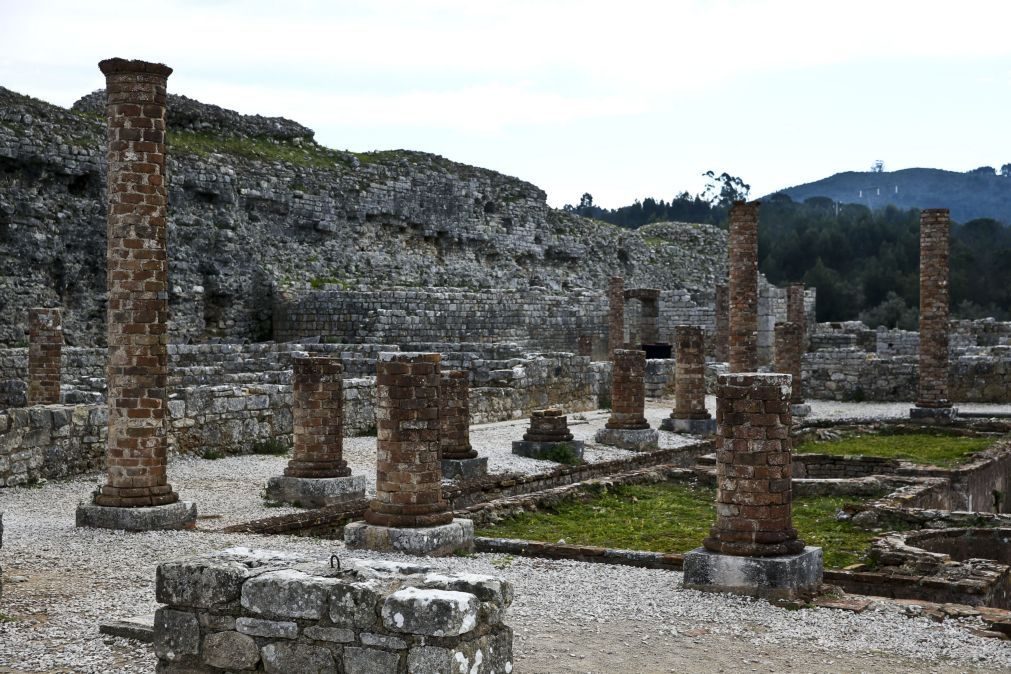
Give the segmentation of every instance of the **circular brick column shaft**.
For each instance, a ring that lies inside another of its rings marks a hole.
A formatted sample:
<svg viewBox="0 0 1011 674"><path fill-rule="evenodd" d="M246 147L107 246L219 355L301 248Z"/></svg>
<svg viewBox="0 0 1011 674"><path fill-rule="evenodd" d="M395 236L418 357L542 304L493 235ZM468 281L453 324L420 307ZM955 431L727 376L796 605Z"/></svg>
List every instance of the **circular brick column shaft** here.
<svg viewBox="0 0 1011 674"><path fill-rule="evenodd" d="M645 351L637 350L616 349L612 354L613 365L612 370L612 411L605 428L630 430L649 429L649 422L644 418L645 396L644 382L646 362Z"/></svg>
<svg viewBox="0 0 1011 674"><path fill-rule="evenodd" d="M452 370L441 372L440 409L440 445L443 459L458 460L472 459L478 456L477 451L472 449L469 439L470 414L469 409L469 373L465 371Z"/></svg>
<svg viewBox="0 0 1011 674"><path fill-rule="evenodd" d="M729 371L734 372L749 372L757 370L758 290L758 220L759 202L746 203L739 200L733 204L730 213L730 226L728 238L729 296L729 340L728 353Z"/></svg>
<svg viewBox="0 0 1011 674"><path fill-rule="evenodd" d="M694 419L707 419L712 418L705 406L704 353L704 345L702 328L694 326L675 326L676 359L675 382L675 406L670 418L687 420Z"/></svg>
<svg viewBox="0 0 1011 674"><path fill-rule="evenodd" d="M166 80L173 70L161 64L111 59L98 64L106 78L108 130L107 330L108 340L107 389L108 408L107 482L95 499L96 505L128 507L169 504L179 500L166 480L166 411L168 294L167 289L165 142Z"/></svg>
<svg viewBox="0 0 1011 674"><path fill-rule="evenodd" d="M916 406L930 408L946 408L951 406L948 393L949 356L948 352L949 310L949 234L950 222L948 209L926 209L921 212L920 237L920 302L919 325L919 364L918 387Z"/></svg>
<svg viewBox="0 0 1011 674"><path fill-rule="evenodd" d="M790 402L794 404L800 404L804 402L802 382L802 347L803 329L801 325L793 322L775 324L775 357L774 370L779 373L792 375Z"/></svg>
<svg viewBox="0 0 1011 674"><path fill-rule="evenodd" d="M343 444L343 401L342 380L343 368L338 357L316 355L307 357L294 357L293 362L293 456L284 471L284 476L304 478L329 478L349 476L352 472L342 456Z"/></svg>
<svg viewBox="0 0 1011 674"><path fill-rule="evenodd" d="M718 376L717 423L717 520L703 546L712 552L743 556L771 556L800 553L805 548L792 524L791 445L789 431L792 421L790 409L790 376L781 374L738 373Z"/></svg>
<svg viewBox="0 0 1011 674"><path fill-rule="evenodd" d="M61 358L63 341L62 316L60 308L30 308L29 313L28 383L27 405L56 404L60 403Z"/></svg>
<svg viewBox="0 0 1011 674"><path fill-rule="evenodd" d="M452 522L452 514L442 497L441 484L439 399L441 383L439 354L383 352L377 363L377 396L376 407L377 429L377 493L364 516L369 524L391 527L429 527Z"/></svg>
<svg viewBox="0 0 1011 674"><path fill-rule="evenodd" d="M608 287L608 303L609 317L608 350L609 356L616 350L624 347L624 330L625 326L624 311L624 281L622 277L614 276L609 278Z"/></svg>
<svg viewBox="0 0 1011 674"><path fill-rule="evenodd" d="M715 310L714 357L717 362L727 362L729 357L729 286L725 284L718 284L715 288Z"/></svg>
<svg viewBox="0 0 1011 674"><path fill-rule="evenodd" d="M803 284L790 284L787 288L787 322L794 323L800 326L801 332L801 354L806 352L808 343L807 338L808 327L805 304L805 288Z"/></svg>

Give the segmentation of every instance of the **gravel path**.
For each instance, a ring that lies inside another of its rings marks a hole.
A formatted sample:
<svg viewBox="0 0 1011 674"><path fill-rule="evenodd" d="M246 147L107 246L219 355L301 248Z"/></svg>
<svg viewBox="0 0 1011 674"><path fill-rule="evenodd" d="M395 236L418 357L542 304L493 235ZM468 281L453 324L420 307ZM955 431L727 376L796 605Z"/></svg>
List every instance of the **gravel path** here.
<svg viewBox="0 0 1011 674"><path fill-rule="evenodd" d="M517 597L508 620L515 630L516 672L607 672L612 674L682 671L922 672L1007 671L1011 666L1011 643L983 639L954 624L904 617L888 604L859 614L823 609L788 611L745 599L679 590L680 573L482 554L473 557L432 560L433 566L504 575L516 585ZM0 552L7 582L0 604L0 672L151 672L155 661L146 646L97 634L98 623L154 613L153 578L157 562L238 545L315 553L322 558L344 547L338 542L293 537L226 534L212 530L226 524L289 511L264 507L259 488L267 477L280 473L286 458L255 456L217 460L178 460L170 465L170 478L185 498L197 501L202 517L197 531L134 533L75 529L74 507L101 477L97 475L35 487L0 490L0 509L4 510L5 546ZM492 459L493 470L517 470L525 464L510 462L507 446L526 425L521 421L475 427L471 441ZM368 473L375 455L373 438L350 439L345 449L354 471ZM587 413L586 424L573 424L576 437L585 438L604 422L606 413ZM847 413L844 404L826 403L825 415L866 416L867 404ZM669 404L651 404L647 416L654 422L669 412ZM592 461L625 454L618 450L593 448ZM533 461L525 469L543 471L545 462ZM663 442L685 442L673 435Z"/></svg>

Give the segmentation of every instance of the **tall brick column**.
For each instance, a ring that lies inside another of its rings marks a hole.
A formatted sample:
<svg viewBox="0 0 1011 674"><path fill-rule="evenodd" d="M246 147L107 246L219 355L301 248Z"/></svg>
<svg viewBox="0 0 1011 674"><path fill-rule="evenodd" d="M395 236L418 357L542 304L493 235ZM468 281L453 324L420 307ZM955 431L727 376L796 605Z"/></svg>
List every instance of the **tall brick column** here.
<svg viewBox="0 0 1011 674"><path fill-rule="evenodd" d="M730 213L730 227L728 240L729 262L729 336L728 359L730 372L750 372L757 369L758 290L758 220L759 202L746 203L738 200L732 207Z"/></svg>
<svg viewBox="0 0 1011 674"><path fill-rule="evenodd" d="M595 436L596 442L633 450L655 449L657 445L657 433L650 426L644 415L645 407L645 383L646 355L643 350L619 349L612 352L612 407L610 416L604 428L598 431Z"/></svg>
<svg viewBox="0 0 1011 674"><path fill-rule="evenodd" d="M920 305L919 328L919 374L916 407L912 412L913 417L950 417L955 414L948 393L949 353L948 348L949 314L949 236L950 222L948 209L926 209L921 211L920 232Z"/></svg>
<svg viewBox="0 0 1011 674"><path fill-rule="evenodd" d="M322 507L364 498L365 486L364 476L351 477L351 471L343 457L343 369L340 358L328 355L312 355L293 357L292 411L293 423L293 456L284 471L284 476L268 480L267 497L272 500L296 504L303 507Z"/></svg>
<svg viewBox="0 0 1011 674"><path fill-rule="evenodd" d="M472 448L469 437L470 414L469 399L469 371L449 370L441 372L440 407L440 436L441 466L443 477L453 479L473 479L487 474L487 457L479 458L477 451Z"/></svg>
<svg viewBox="0 0 1011 674"><path fill-rule="evenodd" d="M787 288L787 322L795 323L801 327L801 354L807 351L808 344L807 333L808 327L805 304L805 289L803 284L790 284Z"/></svg>
<svg viewBox="0 0 1011 674"><path fill-rule="evenodd" d="M609 357L615 350L624 348L624 281L622 277L614 276L609 278L608 289L609 323L608 350Z"/></svg>
<svg viewBox="0 0 1011 674"><path fill-rule="evenodd" d="M822 575L822 556L819 548L806 548L792 524L792 516L790 376L782 374L739 373L719 375L717 398L717 476L716 521L702 547L685 556L685 586L697 589L734 592L767 597L790 597L817 591Z"/></svg>
<svg viewBox="0 0 1011 674"><path fill-rule="evenodd" d="M729 356L729 286L725 284L717 284L715 288L715 312L714 357L717 362L728 362Z"/></svg>
<svg viewBox="0 0 1011 674"><path fill-rule="evenodd" d="M345 528L345 540L349 547L400 551L421 554L450 554L455 550L472 548L473 527L469 520L455 520L442 494L440 456L440 392L442 381L439 353L382 352L378 358L376 383L377 455L376 497L365 512L365 523L353 523ZM428 537L424 532L412 534L404 531L424 529L434 533Z"/></svg>
<svg viewBox="0 0 1011 674"><path fill-rule="evenodd" d="M715 422L705 407L704 348L703 333L701 327L680 325L675 327L676 368L675 375L675 406L670 416L662 421L661 426L664 430L702 434L711 434L715 432Z"/></svg>
<svg viewBox="0 0 1011 674"><path fill-rule="evenodd" d="M178 497L166 480L166 408L168 291L167 282L165 148L166 79L173 71L166 65L113 58L98 64L106 79L108 132L107 327L108 354L107 377L108 422L107 461L107 482L94 497L94 505L121 509L176 504ZM190 504L163 512L155 518L167 518L154 523L142 516L78 509L78 525L117 528L175 528L192 525L196 509Z"/></svg>
<svg viewBox="0 0 1011 674"><path fill-rule="evenodd" d="M28 383L28 392L27 399L28 405L56 404L60 403L61 357L63 341L62 316L60 308L31 308L29 312Z"/></svg>
<svg viewBox="0 0 1011 674"><path fill-rule="evenodd" d="M790 322L775 324L775 359L774 368L776 372L791 375L792 379L790 400L792 407L792 412L795 416L799 412L803 415L808 413L809 409L804 403L802 376L802 358L803 350L802 341L804 332L801 324Z"/></svg>

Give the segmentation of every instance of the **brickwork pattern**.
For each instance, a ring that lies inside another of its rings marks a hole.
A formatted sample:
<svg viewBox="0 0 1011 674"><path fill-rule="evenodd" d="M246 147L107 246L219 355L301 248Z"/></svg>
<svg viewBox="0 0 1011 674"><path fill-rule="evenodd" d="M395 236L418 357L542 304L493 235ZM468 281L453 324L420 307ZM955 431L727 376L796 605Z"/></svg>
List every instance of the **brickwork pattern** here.
<svg viewBox="0 0 1011 674"><path fill-rule="evenodd" d="M623 348L625 343L624 334L624 278L617 276L611 276L608 285L608 353L612 355L615 350Z"/></svg>
<svg viewBox="0 0 1011 674"><path fill-rule="evenodd" d="M606 424L607 429L649 429L649 424L644 415L645 403L645 390L644 383L646 364L646 355L643 350L619 349L613 352L612 391L612 405L611 414Z"/></svg>
<svg viewBox="0 0 1011 674"><path fill-rule="evenodd" d="M758 360L757 332L758 328L758 221L759 202L746 203L738 200L731 208L728 244L729 292L729 309L728 313L729 329L728 353L729 371L734 372L751 372L757 370Z"/></svg>
<svg viewBox="0 0 1011 674"><path fill-rule="evenodd" d="M715 326L713 356L717 362L727 362L729 358L729 286L725 284L717 284L715 288Z"/></svg>
<svg viewBox="0 0 1011 674"><path fill-rule="evenodd" d="M791 442L789 433L792 420L790 408L790 380L787 375L744 373L719 375L718 380L717 403L717 482L717 522L703 543L705 548L716 553L744 556L773 556L799 553L805 548L792 525Z"/></svg>
<svg viewBox="0 0 1011 674"><path fill-rule="evenodd" d="M454 519L441 492L439 397L441 385L440 354L406 352L381 354L377 366L377 477L376 496L365 515L365 519L369 524L392 527L427 527L447 524Z"/></svg>
<svg viewBox="0 0 1011 674"><path fill-rule="evenodd" d="M96 505L128 507L168 504L179 500L166 480L166 411L168 292L167 280L165 148L166 81L172 70L165 65L111 58L98 64L106 78L108 133L107 337L108 345L107 383L109 410L107 483L95 497Z"/></svg>
<svg viewBox="0 0 1011 674"><path fill-rule="evenodd" d="M801 355L808 349L808 319L806 309L806 292L803 284L790 284L787 288L787 311L786 322L793 323L801 326Z"/></svg>
<svg viewBox="0 0 1011 674"><path fill-rule="evenodd" d="M459 460L475 458L479 455L472 447L469 438L470 413L469 398L469 373L461 370L450 370L441 372L440 407L439 411L440 427L440 444L442 459Z"/></svg>
<svg viewBox="0 0 1011 674"><path fill-rule="evenodd" d="M349 476L351 471L343 457L343 369L339 358L324 356L311 356L293 358L292 408L293 424L293 456L284 471L284 476L306 478L329 478Z"/></svg>
<svg viewBox="0 0 1011 674"><path fill-rule="evenodd" d="M60 308L31 308L29 312L28 383L27 405L56 404L60 402L61 366L62 347L64 339L62 329L62 314Z"/></svg>
<svg viewBox="0 0 1011 674"><path fill-rule="evenodd" d="M705 407L705 371L703 334L700 328L693 326L679 326L675 329L676 363L675 388L675 406L670 418L677 419L708 419L712 417Z"/></svg>
<svg viewBox="0 0 1011 674"><path fill-rule="evenodd" d="M528 429L523 436L523 440L529 442L567 442L573 440L573 436L567 427L567 418L560 409L545 409L543 410L536 410L532 412Z"/></svg>
<svg viewBox="0 0 1011 674"><path fill-rule="evenodd" d="M919 374L916 407L943 408L952 406L948 395L949 265L949 237L950 221L948 209L926 209L921 211L920 244Z"/></svg>
<svg viewBox="0 0 1011 674"><path fill-rule="evenodd" d="M803 349L802 345L803 333L803 324L788 322L786 323L777 323L775 327L775 359L774 368L776 372L791 375L792 379L790 401L794 404L800 404L804 402L803 388L802 357Z"/></svg>

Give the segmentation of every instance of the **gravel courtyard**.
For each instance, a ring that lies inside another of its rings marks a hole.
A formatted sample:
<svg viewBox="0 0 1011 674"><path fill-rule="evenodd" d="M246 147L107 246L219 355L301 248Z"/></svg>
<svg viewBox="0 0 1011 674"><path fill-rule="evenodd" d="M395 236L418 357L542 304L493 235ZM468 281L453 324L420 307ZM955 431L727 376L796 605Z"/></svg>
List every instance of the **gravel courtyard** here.
<svg viewBox="0 0 1011 674"><path fill-rule="evenodd" d="M431 566L502 575L516 585L516 600L506 621L515 629L515 659L517 672L635 673L688 671L907 672L1006 671L1011 667L1011 643L981 638L951 621L939 624L924 617L910 618L890 603L877 604L860 615L827 609L791 611L744 599L680 590L678 572L479 554L472 557L431 560ZM151 672L156 661L146 645L97 634L98 623L152 614L155 609L153 583L155 566L161 561L238 545L315 553L322 558L344 549L340 542L290 537L226 534L216 530L231 524L295 510L266 507L259 490L268 477L281 473L286 457L250 456L215 460L175 459L170 465L170 479L184 499L196 501L201 518L196 531L131 534L74 528L74 508L102 477L97 474L68 481L0 491L0 510L4 510L4 546L0 553L6 581L0 605L0 672ZM512 456L509 443L523 434L525 419L473 427L472 444L489 459L492 472L545 470L553 464ZM811 403L815 417L907 417L909 404ZM353 470L374 477L375 438L347 439L344 452ZM606 411L569 416L576 439L588 440L606 421ZM625 455L624 451L588 446L586 459L599 461ZM670 411L667 404L649 403L646 415L654 425ZM663 447L691 440L662 432ZM1007 407L971 405L972 412Z"/></svg>

